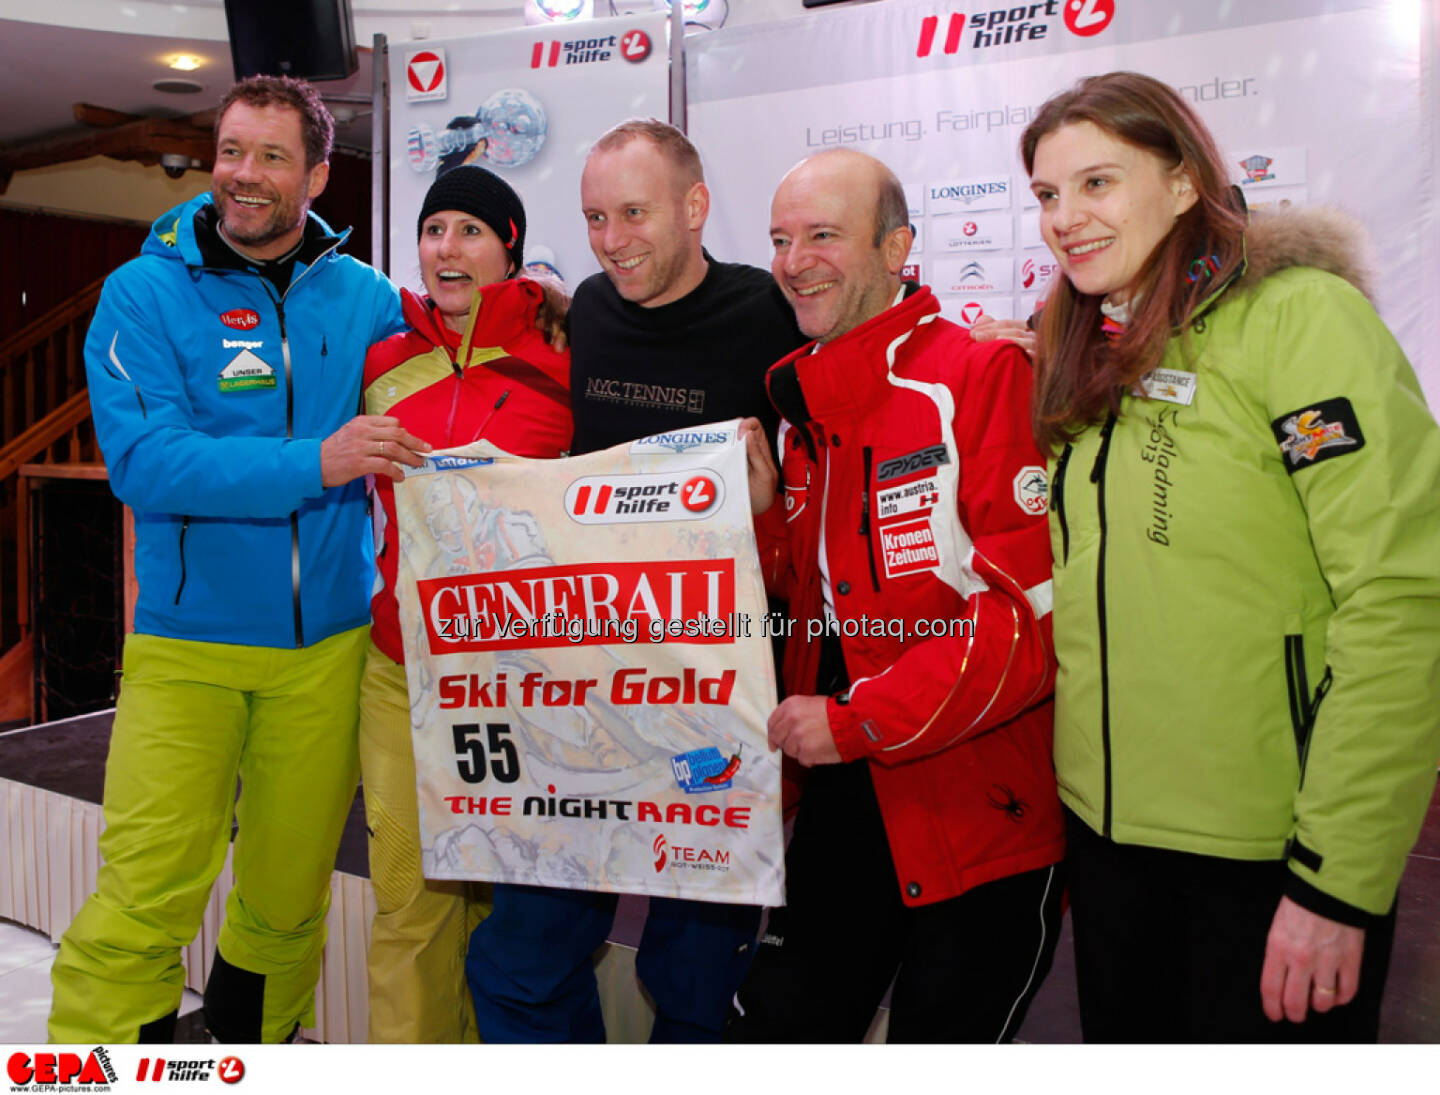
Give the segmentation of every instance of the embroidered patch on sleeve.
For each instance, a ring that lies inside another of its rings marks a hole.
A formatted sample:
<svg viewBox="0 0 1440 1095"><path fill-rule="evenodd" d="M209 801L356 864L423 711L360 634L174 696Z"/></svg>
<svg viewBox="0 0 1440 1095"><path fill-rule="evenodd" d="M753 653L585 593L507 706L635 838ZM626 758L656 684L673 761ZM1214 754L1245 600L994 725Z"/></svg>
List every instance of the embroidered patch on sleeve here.
<svg viewBox="0 0 1440 1095"><path fill-rule="evenodd" d="M1337 397L1318 402L1285 414L1273 420L1271 425L1282 454L1287 472L1293 474L1298 470L1332 458L1356 452L1364 446L1365 440L1349 398Z"/></svg>
<svg viewBox="0 0 1440 1095"><path fill-rule="evenodd" d="M1014 499L1019 507L1026 513L1035 516L1043 515L1048 511L1049 499L1048 478L1046 468L1036 465L1030 465L1022 468L1015 476L1012 484Z"/></svg>

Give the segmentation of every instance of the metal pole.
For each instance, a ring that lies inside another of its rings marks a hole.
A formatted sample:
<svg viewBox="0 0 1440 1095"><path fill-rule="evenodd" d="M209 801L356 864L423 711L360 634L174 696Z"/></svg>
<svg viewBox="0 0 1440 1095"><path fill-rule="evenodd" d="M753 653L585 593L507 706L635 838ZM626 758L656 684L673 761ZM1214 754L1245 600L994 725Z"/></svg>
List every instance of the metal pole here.
<svg viewBox="0 0 1440 1095"><path fill-rule="evenodd" d="M687 109L685 79L685 68L683 44L684 38L684 23L683 0L671 0L669 46L670 78L670 122L684 133L687 129Z"/></svg>
<svg viewBox="0 0 1440 1095"><path fill-rule="evenodd" d="M388 225L390 200L389 177L389 117L388 40L385 34L375 34L373 42L372 147L372 265L388 275L390 270Z"/></svg>

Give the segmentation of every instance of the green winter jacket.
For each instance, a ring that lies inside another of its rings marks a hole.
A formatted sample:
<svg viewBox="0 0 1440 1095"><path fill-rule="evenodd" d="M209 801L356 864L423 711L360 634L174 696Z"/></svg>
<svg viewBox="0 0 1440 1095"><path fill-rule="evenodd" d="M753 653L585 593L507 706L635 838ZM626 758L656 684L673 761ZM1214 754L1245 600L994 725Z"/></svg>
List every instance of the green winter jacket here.
<svg viewBox="0 0 1440 1095"><path fill-rule="evenodd" d="M1355 283L1356 231L1336 213L1303 210L1255 217L1247 237L1248 266L1242 276L1216 294L1191 327L1188 358L1177 335L1148 385L1157 398L1125 396L1119 418L1089 428L1051 461L1055 644L1057 652L1055 755L1061 800L1093 829L1114 841L1243 860L1288 859L1290 897L1311 910L1358 927L1388 910L1435 786L1440 746L1440 433L1402 351Z"/></svg>

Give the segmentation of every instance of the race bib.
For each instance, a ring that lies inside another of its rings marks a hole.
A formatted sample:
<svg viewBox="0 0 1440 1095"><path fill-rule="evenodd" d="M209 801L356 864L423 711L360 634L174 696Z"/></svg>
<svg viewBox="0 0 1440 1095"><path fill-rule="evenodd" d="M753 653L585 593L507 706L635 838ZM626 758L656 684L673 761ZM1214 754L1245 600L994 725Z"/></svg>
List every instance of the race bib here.
<svg viewBox="0 0 1440 1095"><path fill-rule="evenodd" d="M395 487L399 543L397 594L406 656L424 875L775 906L784 902L779 757L767 748L765 722L777 700L769 640L761 635L765 601L749 506L745 453L733 422L705 428L724 432L725 444L688 447L629 445L566 460L525 460L479 444L432 455Z"/></svg>

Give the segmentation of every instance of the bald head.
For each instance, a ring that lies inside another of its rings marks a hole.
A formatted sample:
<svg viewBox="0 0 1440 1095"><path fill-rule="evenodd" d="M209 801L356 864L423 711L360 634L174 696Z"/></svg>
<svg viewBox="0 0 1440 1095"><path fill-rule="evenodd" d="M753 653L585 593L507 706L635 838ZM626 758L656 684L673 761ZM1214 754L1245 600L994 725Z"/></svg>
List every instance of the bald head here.
<svg viewBox="0 0 1440 1095"><path fill-rule="evenodd" d="M804 334L828 342L886 310L899 290L901 272L912 241L903 189L895 176L880 160L852 150L835 148L803 160L784 175L772 203L771 234L775 251L771 271L790 301Z"/></svg>

